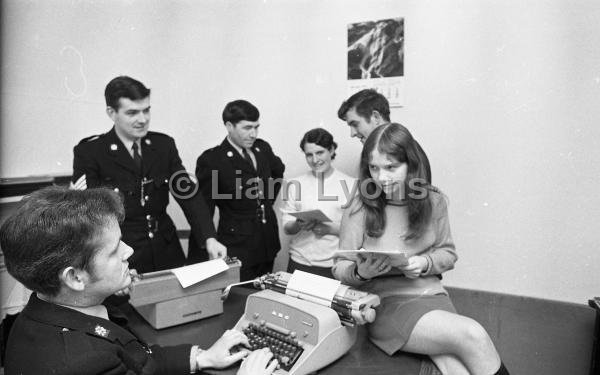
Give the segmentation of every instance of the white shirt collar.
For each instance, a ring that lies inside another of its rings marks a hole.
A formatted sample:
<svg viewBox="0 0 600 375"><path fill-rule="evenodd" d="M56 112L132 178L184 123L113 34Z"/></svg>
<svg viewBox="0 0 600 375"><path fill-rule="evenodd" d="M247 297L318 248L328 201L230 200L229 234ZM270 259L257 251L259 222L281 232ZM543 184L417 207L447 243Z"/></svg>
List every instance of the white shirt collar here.
<svg viewBox="0 0 600 375"><path fill-rule="evenodd" d="M237 145L227 136L226 138L227 140L233 148L237 150L238 153L242 156L243 156L243 149ZM249 151L251 154L251 150L246 150Z"/></svg>
<svg viewBox="0 0 600 375"><path fill-rule="evenodd" d="M133 156L133 152L132 148L134 141L122 138L119 134L115 132L117 136L121 141L130 155ZM138 139L136 142L138 146L138 152L142 155L141 139Z"/></svg>

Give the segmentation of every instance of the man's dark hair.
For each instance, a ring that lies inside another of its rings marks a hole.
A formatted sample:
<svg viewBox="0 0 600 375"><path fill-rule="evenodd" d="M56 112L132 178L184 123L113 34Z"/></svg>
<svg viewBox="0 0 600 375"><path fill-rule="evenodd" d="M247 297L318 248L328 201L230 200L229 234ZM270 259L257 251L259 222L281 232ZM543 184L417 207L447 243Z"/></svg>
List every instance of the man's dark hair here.
<svg viewBox="0 0 600 375"><path fill-rule="evenodd" d="M72 267L90 272L90 262L101 244L97 243L98 237L112 220L121 223L124 217L124 209L121 196L112 190L104 188L83 190L71 190L61 187L49 187L37 191L24 198L16 212L7 219L0 228L0 244L8 271L12 276L31 290L55 297L60 291L61 285L59 274L67 267Z"/></svg>
<svg viewBox="0 0 600 375"><path fill-rule="evenodd" d="M230 122L235 125L239 122L244 120L253 122L258 121L260 114L258 109L254 105L249 102L245 100L236 100L228 103L225 107L222 114L223 123Z"/></svg>
<svg viewBox="0 0 600 375"><path fill-rule="evenodd" d="M387 123L390 121L390 109L388 100L384 96L373 89L364 89L354 94L342 103L338 111L338 117L345 122L346 118L347 112L354 108L358 115L367 120L371 118L373 111L377 111Z"/></svg>
<svg viewBox="0 0 600 375"><path fill-rule="evenodd" d="M127 76L120 76L111 80L107 85L105 89L105 97L106 105L118 111L119 107L119 98L126 98L134 101L147 98L150 94L150 90L141 82Z"/></svg>
<svg viewBox="0 0 600 375"><path fill-rule="evenodd" d="M331 159L335 159L335 152L337 148L337 144L334 140L332 134L326 130L322 128L315 128L305 133L300 143L300 148L304 153L304 147L306 143L312 143L322 147L332 152Z"/></svg>

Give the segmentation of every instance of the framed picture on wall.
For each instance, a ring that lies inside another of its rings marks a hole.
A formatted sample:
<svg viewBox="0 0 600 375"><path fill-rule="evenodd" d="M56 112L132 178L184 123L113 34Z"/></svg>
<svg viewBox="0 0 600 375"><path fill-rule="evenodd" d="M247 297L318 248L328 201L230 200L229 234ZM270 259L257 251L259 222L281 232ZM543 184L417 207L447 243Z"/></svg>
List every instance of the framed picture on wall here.
<svg viewBox="0 0 600 375"><path fill-rule="evenodd" d="M373 88L385 96L393 107L402 107L404 100L403 90L404 82L404 17L386 19L348 24L347 45L347 62L348 96L365 88Z"/></svg>

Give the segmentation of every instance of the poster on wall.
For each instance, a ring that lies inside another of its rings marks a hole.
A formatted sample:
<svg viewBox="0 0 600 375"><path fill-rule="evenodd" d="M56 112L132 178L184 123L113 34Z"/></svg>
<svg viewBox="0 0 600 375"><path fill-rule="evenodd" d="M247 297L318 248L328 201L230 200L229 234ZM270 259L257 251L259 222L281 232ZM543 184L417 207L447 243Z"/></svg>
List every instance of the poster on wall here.
<svg viewBox="0 0 600 375"><path fill-rule="evenodd" d="M404 17L354 23L348 24L348 37L347 66L348 92L349 96L365 88L374 88L388 99L391 107L401 107L404 103L403 87L404 83Z"/></svg>

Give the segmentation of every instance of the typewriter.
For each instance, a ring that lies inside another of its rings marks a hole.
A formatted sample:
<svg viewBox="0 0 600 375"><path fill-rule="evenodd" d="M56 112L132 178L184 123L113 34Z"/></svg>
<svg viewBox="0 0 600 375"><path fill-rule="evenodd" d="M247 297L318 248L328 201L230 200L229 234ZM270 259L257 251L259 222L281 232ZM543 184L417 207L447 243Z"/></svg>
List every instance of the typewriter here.
<svg viewBox="0 0 600 375"><path fill-rule="evenodd" d="M280 364L275 374L303 375L313 372L329 364L345 354L356 341L357 325L374 321L376 315L374 309L380 302L378 295L360 291L339 283L333 299L325 299L314 295L313 290L305 290L301 287L290 288L292 278L299 273L307 275L315 282L331 282L331 279L296 271L293 275L285 272L280 272L265 275L254 281L255 286L265 289L248 296L244 313L233 329L241 331L248 337L252 350L268 347Z"/></svg>
<svg viewBox="0 0 600 375"><path fill-rule="evenodd" d="M141 274L134 282L134 286L131 296L130 303L145 320L156 329L160 329L201 319L223 313L223 305L221 297L221 290L231 283L239 282L241 262L236 258L226 258L227 270L189 287L183 288L171 270L159 271Z"/></svg>

